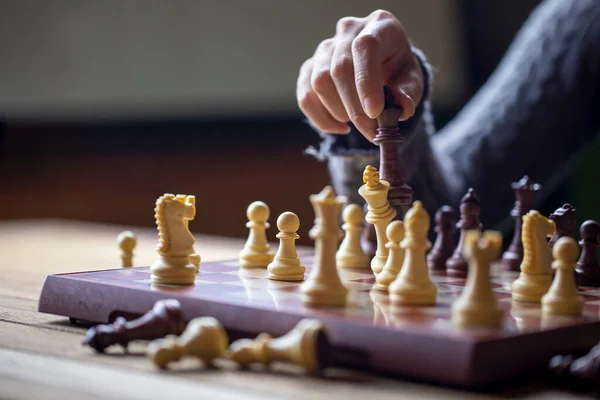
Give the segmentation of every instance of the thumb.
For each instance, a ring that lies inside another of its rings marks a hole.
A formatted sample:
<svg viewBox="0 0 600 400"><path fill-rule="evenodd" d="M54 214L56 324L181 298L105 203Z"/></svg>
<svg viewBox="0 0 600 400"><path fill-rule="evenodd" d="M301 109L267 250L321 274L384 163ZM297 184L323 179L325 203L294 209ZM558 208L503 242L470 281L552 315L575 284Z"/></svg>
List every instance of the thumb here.
<svg viewBox="0 0 600 400"><path fill-rule="evenodd" d="M408 119L414 115L417 108L421 101L423 96L424 78L423 72L416 58L414 62L400 68L398 72L388 84L394 93L396 104L398 104L403 110L399 120L403 121Z"/></svg>

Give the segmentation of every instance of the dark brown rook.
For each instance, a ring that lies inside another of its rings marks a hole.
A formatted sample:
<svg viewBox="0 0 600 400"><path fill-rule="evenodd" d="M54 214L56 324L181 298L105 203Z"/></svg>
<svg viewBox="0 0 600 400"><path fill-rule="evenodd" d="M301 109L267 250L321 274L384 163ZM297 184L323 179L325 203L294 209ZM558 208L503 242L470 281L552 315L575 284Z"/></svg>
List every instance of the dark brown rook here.
<svg viewBox="0 0 600 400"><path fill-rule="evenodd" d="M597 254L597 249L600 245L600 224L592 220L588 220L583 223L580 228L580 233L581 239L579 243L582 249L581 254L576 266L576 277L578 285L585 286L600 287L600 267Z"/></svg>
<svg viewBox="0 0 600 400"><path fill-rule="evenodd" d="M460 237L459 242L452 256L446 261L447 275L454 277L466 277L468 272L468 265L466 261L463 257L462 251L464 243L464 239L466 231L471 230L481 230L482 226L479 219L481 210L480 206L480 202L474 190L470 188L467 193L462 199L460 203L460 208L461 218L456 226L460 231Z"/></svg>
<svg viewBox="0 0 600 400"><path fill-rule="evenodd" d="M122 317L118 317L113 324L98 325L89 329L83 342L84 345L88 345L97 351L102 352L108 347L115 344L119 344L126 349L129 342L136 340L152 340L164 337L170 334L180 335L184 330L186 325L179 301L172 299L164 299L156 302L151 310L139 318L128 322Z"/></svg>
<svg viewBox="0 0 600 400"><path fill-rule="evenodd" d="M523 247L521 237L522 217L533 208L535 196L536 192L541 189L541 185L533 182L528 176L524 176L519 182L513 182L511 186L515 194L516 199L514 207L511 212L511 216L515 219L515 228L513 238L509 247L502 257L502 263L505 270L512 271L520 271L520 267L523 257Z"/></svg>
<svg viewBox="0 0 600 400"><path fill-rule="evenodd" d="M436 226L434 229L437 235L434 245L427 257L427 264L430 271L446 271L446 261L453 254L455 241L454 236L456 229L456 225L458 217L456 211L452 207L445 205L438 210L435 215Z"/></svg>
<svg viewBox="0 0 600 400"><path fill-rule="evenodd" d="M555 222L556 228L554 235L551 238L548 244L551 250L556 241L560 238L564 236L575 238L577 228L576 209L570 204L564 204L563 206L557 209L554 213L549 216L549 219Z"/></svg>
<svg viewBox="0 0 600 400"><path fill-rule="evenodd" d="M388 199L391 205L397 212L396 219L402 219L412 203L413 189L405 183L398 156L398 148L403 139L398 127L398 120L402 112L402 108L396 104L392 90L388 86L384 86L384 109L377 119L378 128L374 141L379 147L380 151L380 163L379 168L380 178L390 182L390 189L388 193ZM362 247L366 254L370 257L374 256L376 247L376 237L374 227L369 224L365 230L362 239Z"/></svg>

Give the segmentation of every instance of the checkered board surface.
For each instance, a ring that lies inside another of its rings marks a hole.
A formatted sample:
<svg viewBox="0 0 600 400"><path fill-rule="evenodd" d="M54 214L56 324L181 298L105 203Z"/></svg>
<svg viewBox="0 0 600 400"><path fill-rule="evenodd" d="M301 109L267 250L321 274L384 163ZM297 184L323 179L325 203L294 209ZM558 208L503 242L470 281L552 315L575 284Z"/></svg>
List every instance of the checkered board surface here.
<svg viewBox="0 0 600 400"><path fill-rule="evenodd" d="M40 311L96 322L106 322L118 315L140 315L149 310L155 301L164 298L176 298L181 302L186 319L210 314L220 320L226 328L254 334L265 331L275 335L283 334L303 317L321 318L331 329L332 341L338 345L363 349L369 358L368 368L462 385L489 381L517 374L520 370L514 366L514 346L518 346L522 366L540 366L551 356L564 351L592 347L600 338L600 291L596 288L579 288L585 300L584 317L544 317L536 304L512 303L510 287L519 274L501 271L500 265L492 265L491 280L495 294L505 311L503 328L498 330L458 330L451 325L451 305L463 291L466 280L435 274L431 276L438 288L437 304L432 307L401 307L390 304L387 293L373 289L374 277L370 269L348 269L340 271L342 281L349 290L347 307L309 307L302 304L299 292L300 282L285 282L269 280L265 269L240 269L235 261L202 263L194 286L152 286L148 267L52 275L46 281L40 300ZM301 259L310 275L312 255ZM436 370L426 363L434 363L443 367L435 376L431 376ZM494 367L487 367L487 358L494 358Z"/></svg>

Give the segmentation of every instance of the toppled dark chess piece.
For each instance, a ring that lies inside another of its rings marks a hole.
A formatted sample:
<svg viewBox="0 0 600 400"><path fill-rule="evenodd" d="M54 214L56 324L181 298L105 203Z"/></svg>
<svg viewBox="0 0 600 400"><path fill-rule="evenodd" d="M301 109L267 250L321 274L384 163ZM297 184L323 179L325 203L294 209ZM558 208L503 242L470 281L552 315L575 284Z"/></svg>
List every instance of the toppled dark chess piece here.
<svg viewBox="0 0 600 400"><path fill-rule="evenodd" d="M102 352L108 347L115 344L121 345L126 350L129 342L136 340L151 340L161 338L171 334L179 335L184 331L186 324L184 320L180 304L177 300L171 299L157 301L151 310L139 318L131 321L126 320L122 317L118 317L112 324L100 325L95 326L89 329L82 344L88 345L97 351Z"/></svg>
<svg viewBox="0 0 600 400"><path fill-rule="evenodd" d="M575 270L578 285L585 286L600 287L600 267L598 259L597 250L600 245L600 224L592 220L588 220L583 223L580 228L580 233L581 239L579 243L582 249L582 251Z"/></svg>
<svg viewBox="0 0 600 400"><path fill-rule="evenodd" d="M481 231L482 225L479 219L481 210L480 201L473 189L469 188L467 192L460 202L460 209L461 217L456 226L461 231L459 242L452 256L446 262L447 273L449 276L463 278L467 276L468 270L468 264L463 257L464 238L467 231L472 230L477 230Z"/></svg>
<svg viewBox="0 0 600 400"><path fill-rule="evenodd" d="M567 236L575 238L577 226L576 213L576 209L570 204L566 203L555 211L549 217L550 220L555 221L556 229L554 234L549 241L548 244L551 249L556 241L562 237Z"/></svg>
<svg viewBox="0 0 600 400"><path fill-rule="evenodd" d="M511 212L511 216L515 219L515 229L513 238L509 247L502 257L502 263L505 270L512 271L520 271L520 267L523 257L523 246L521 238L522 219L523 215L527 214L534 206L535 193L541 189L541 185L533 182L528 176L524 176L519 182L513 182L511 186L515 194L516 199L514 207Z"/></svg>
<svg viewBox="0 0 600 400"><path fill-rule="evenodd" d="M436 226L434 229L437 235L434 245L427 257L427 263L429 271L446 271L446 260L453 254L454 248L454 235L456 231L456 225L458 217L456 211L452 207L445 205L438 210L435 215Z"/></svg>
<svg viewBox="0 0 600 400"><path fill-rule="evenodd" d="M560 379L559 383L568 385L570 389L587 390L593 390L600 391L600 343L594 347L584 356L577 358L571 355L561 355L553 357L549 363L549 368L552 373Z"/></svg>

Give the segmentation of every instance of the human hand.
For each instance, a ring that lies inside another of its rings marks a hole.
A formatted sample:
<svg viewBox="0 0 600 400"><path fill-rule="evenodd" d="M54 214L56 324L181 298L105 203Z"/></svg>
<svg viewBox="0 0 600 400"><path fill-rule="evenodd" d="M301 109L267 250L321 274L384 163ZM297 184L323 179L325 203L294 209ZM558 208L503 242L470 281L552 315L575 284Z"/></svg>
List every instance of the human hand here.
<svg viewBox="0 0 600 400"><path fill-rule="evenodd" d="M397 103L403 110L399 120L406 120L412 116L423 95L424 75L419 62L413 53L408 39L401 24L395 16L385 10L377 10L364 18L346 17L339 20L336 26L336 33L334 37L326 39L319 44L313 56L304 62L300 69L297 85L297 100L300 108L313 125L324 132L339 134L345 134L351 130L347 122L352 122L365 137L372 141L376 134L377 125L375 119L382 111L384 106L383 85L389 85L393 92Z"/></svg>

